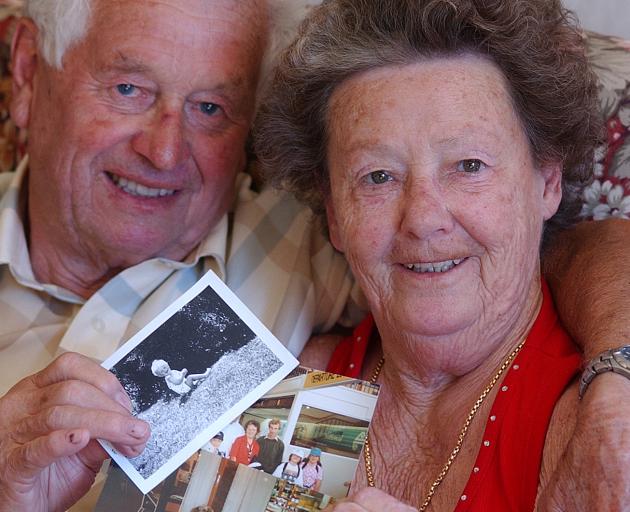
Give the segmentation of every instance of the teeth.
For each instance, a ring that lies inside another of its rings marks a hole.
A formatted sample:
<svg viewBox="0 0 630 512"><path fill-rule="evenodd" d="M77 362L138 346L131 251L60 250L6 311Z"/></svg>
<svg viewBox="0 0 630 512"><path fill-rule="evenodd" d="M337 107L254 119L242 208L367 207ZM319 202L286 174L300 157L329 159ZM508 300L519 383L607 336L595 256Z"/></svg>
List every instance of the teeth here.
<svg viewBox="0 0 630 512"><path fill-rule="evenodd" d="M461 263L465 259L457 259L453 260L448 260L440 262L427 263L407 264L403 265L408 269L418 273L439 273L446 272L450 270Z"/></svg>
<svg viewBox="0 0 630 512"><path fill-rule="evenodd" d="M108 173L113 182L122 190L132 195L144 197L152 197L150 198L168 196L175 194L175 190L165 189L151 188L118 176Z"/></svg>

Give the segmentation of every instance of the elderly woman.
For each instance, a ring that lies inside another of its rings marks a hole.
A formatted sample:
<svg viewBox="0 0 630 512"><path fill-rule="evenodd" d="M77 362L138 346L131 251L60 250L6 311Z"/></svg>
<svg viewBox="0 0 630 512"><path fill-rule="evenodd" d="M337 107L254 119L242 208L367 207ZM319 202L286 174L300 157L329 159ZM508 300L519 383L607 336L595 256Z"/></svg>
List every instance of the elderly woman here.
<svg viewBox="0 0 630 512"><path fill-rule="evenodd" d="M256 148L268 176L309 203L326 224L334 246L346 256L368 300L378 332L372 332L362 373L383 385L360 472L353 486L353 503L339 505L338 510L407 510L402 502L424 510L532 510L548 482L574 426L577 391L573 381L580 362L570 340L559 324L539 267L542 238L571 223L577 212L576 198L590 174L594 143L598 138L594 80L585 61L581 38L558 0L338 0L324 3L304 26L300 38L287 53L276 76L272 95L261 112ZM341 345L331 359L331 369L343 368L349 353L366 347ZM375 486L381 491L355 492L365 486Z"/></svg>

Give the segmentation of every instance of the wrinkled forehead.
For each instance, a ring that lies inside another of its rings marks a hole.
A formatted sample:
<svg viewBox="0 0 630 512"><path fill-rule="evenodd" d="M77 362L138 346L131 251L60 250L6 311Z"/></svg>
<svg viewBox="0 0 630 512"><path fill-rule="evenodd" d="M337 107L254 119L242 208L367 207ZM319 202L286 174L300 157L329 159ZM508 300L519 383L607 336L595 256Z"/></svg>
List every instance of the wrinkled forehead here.
<svg viewBox="0 0 630 512"><path fill-rule="evenodd" d="M139 31L159 28L169 24L175 31L183 19L188 19L187 28L196 27L188 33L191 38L205 31L214 30L222 30L233 38L238 38L253 49L263 48L267 37L268 23L268 10L266 0L106 0L92 0L92 11L89 22L90 35L99 37L109 27L116 27L129 20ZM129 36L133 35L134 31L130 29Z"/></svg>

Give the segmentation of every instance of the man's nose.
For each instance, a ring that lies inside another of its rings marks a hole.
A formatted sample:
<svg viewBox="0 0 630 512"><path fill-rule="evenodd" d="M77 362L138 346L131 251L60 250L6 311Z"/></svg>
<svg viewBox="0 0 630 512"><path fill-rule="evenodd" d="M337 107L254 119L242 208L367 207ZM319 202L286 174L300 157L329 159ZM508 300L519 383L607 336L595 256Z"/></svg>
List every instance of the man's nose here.
<svg viewBox="0 0 630 512"><path fill-rule="evenodd" d="M400 230L402 234L420 239L427 239L433 236L450 233L454 226L454 218L448 206L448 195L434 178L410 179L405 185L404 192L401 196L400 213Z"/></svg>
<svg viewBox="0 0 630 512"><path fill-rule="evenodd" d="M147 159L155 169L165 171L173 170L188 160L190 156L189 141L187 140L182 115L178 112L163 110L154 113L148 125L142 128L140 132L136 134L132 141L132 146L135 151Z"/></svg>

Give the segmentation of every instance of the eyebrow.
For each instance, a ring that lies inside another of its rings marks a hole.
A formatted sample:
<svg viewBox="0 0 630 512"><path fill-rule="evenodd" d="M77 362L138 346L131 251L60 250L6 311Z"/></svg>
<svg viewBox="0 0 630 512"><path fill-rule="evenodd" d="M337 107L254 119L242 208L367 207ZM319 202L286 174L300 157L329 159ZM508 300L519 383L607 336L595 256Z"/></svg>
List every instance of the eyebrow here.
<svg viewBox="0 0 630 512"><path fill-rule="evenodd" d="M103 69L105 73L123 72L132 73L145 73L149 72L149 67L142 62L130 57L126 56L120 52L118 52L118 57L110 64Z"/></svg>

